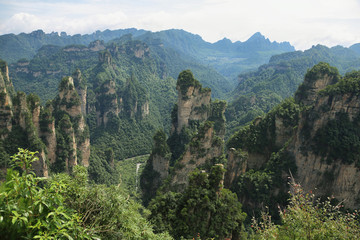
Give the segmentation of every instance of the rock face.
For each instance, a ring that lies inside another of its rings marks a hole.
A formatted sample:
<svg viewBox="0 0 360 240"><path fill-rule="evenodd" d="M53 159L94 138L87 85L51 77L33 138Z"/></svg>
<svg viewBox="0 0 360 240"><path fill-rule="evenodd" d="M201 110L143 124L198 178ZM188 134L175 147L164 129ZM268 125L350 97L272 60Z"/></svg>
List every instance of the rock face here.
<svg viewBox="0 0 360 240"><path fill-rule="evenodd" d="M172 128L170 138L166 141L166 134L162 130L154 135L155 146L144 170L141 179L141 183L145 206L154 197L158 188L164 183L162 190L169 189L173 191L183 191L189 183L189 174L197 168L209 172L212 166L222 162L223 156L223 138L225 131L225 120L224 113L226 106L226 102L222 101L217 101L211 102L211 90L207 88L202 88L201 84L196 80L189 69L180 73L177 81L178 101L172 112Z"/></svg>
<svg viewBox="0 0 360 240"><path fill-rule="evenodd" d="M88 113L86 111L87 99L87 87L86 83L82 77L81 71L80 70L76 70L72 76L72 77L74 81L74 85L79 96L81 103L81 112L84 116Z"/></svg>
<svg viewBox="0 0 360 240"><path fill-rule="evenodd" d="M147 117L150 112L150 107L148 94L142 85L138 81L132 74L127 80L123 87L119 87L115 80L111 78L102 82L96 91L95 104L88 104L87 108L89 113L96 111L96 118L98 127L102 125L106 126L111 118L117 118L121 117L130 118L134 118L137 120L141 120ZM102 66L114 70L112 66L106 61L99 64ZM113 54L119 54L118 50L112 50L117 51Z"/></svg>
<svg viewBox="0 0 360 240"><path fill-rule="evenodd" d="M118 98L118 96L116 92L116 85L115 81L111 80L109 80L104 82L101 86L101 92L98 93L97 98L99 103L97 108L96 109L97 122L97 126L101 126L103 124L106 126L111 115L112 114L116 116L120 113L119 103Z"/></svg>
<svg viewBox="0 0 360 240"><path fill-rule="evenodd" d="M74 80L72 77L66 77L61 81L59 89L59 95L55 101L54 106L56 112L62 112L68 115L69 119L63 115L63 120L65 121L61 127L62 132L69 137L71 138L66 141L70 150L71 149L69 158L66 158L66 165L67 171L71 167L77 165L78 161L77 156L79 155L81 161L84 166L89 166L90 146L90 141L88 128L87 128L84 117L82 113L86 109L85 104L81 102L81 99L75 87ZM78 87L82 90L82 94L86 96L86 90L81 88L81 74L78 70L74 74Z"/></svg>
<svg viewBox="0 0 360 240"><path fill-rule="evenodd" d="M11 82L8 76L8 68L6 63L0 60L0 138L5 139L8 135L8 131L9 133L12 129L12 124L11 120L13 116L12 105L12 101L10 93L8 89L13 87L12 86Z"/></svg>
<svg viewBox="0 0 360 240"><path fill-rule="evenodd" d="M86 99L86 88L81 78L81 74L78 70L74 75L79 91L81 95L78 94L72 77L64 78L60 84L58 97L52 102L43 107L40 104L40 98L33 94L26 95L22 92L15 93L7 72L7 66L5 62L0 61L0 124L1 128L0 133L0 154L5 157L14 154L18 147L27 148L31 151L37 151L39 160L33 163L34 170L37 175L47 177L50 168L55 172L64 170L71 171L71 168L80 162L85 166L89 166L90 144L89 131L82 112L85 110L86 102L82 104L81 100ZM2 168L7 166L5 161L5 166L0 166Z"/></svg>
<svg viewBox="0 0 360 240"><path fill-rule="evenodd" d="M166 136L164 131L160 130L153 136L154 142L154 146L151 154L148 160L140 179L140 184L143 194L144 204L148 204L150 200L154 197L157 190L161 185L164 180L168 177L169 173L169 168L171 153L169 148L166 143Z"/></svg>
<svg viewBox="0 0 360 240"><path fill-rule="evenodd" d="M248 131L244 131L244 135L239 134L230 139L229 144L240 147L236 150L230 148L228 156L228 169L225 179L225 185L230 186L235 183L237 178L246 171L250 169L258 170L264 168L276 160L278 168L287 164L285 161L296 166L297 171L294 175L296 181L300 183L306 191L312 190L317 196L333 196L340 201L344 201L345 207L356 208L360 206L358 200L360 196L360 173L359 169L360 151L358 147L360 128L360 99L356 87L360 80L360 72L356 72L346 75L341 81L336 69L324 63L319 63L306 74L304 82L299 88L295 95L296 104L290 105L294 108L299 108L299 114L283 114L292 111L289 105L284 104L271 112L265 118L253 122ZM250 134L256 138L261 138L257 132L261 129L264 140L258 141L258 145L249 143L249 138L243 137ZM278 173L285 184L288 173L288 167ZM245 153L238 157L233 153ZM255 147L263 151L254 151ZM294 116L298 117L297 121Z"/></svg>
<svg viewBox="0 0 360 240"><path fill-rule="evenodd" d="M360 172L358 166L355 162L351 163L343 163L349 161L346 156L336 159L331 162L327 160L328 156L320 154L313 148L303 148L313 144L320 130L329 128L329 122L337 122L339 125L342 120L338 118L338 114L343 114L348 117L350 122L360 127L357 122L360 114L360 98L355 94L345 94L333 96L322 96L317 98L313 107L308 113L303 115L299 123L298 129L294 139L288 148L294 155L298 167L297 180L302 183L306 190L317 189L317 195L332 195L339 200L345 200L346 207L353 208L357 208L360 206L357 200L360 195ZM319 114L319 118L313 119L315 113ZM356 149L348 149L348 151L353 151L356 155ZM332 141L332 139L326 139L326 141ZM344 142L341 144L348 144Z"/></svg>
<svg viewBox="0 0 360 240"><path fill-rule="evenodd" d="M191 72L188 70L180 73L177 83L178 97L178 101L177 122L177 126L175 126L177 133L180 133L183 127L187 127L191 121L205 121L209 115L211 95L211 90L207 88L203 89L200 84L193 76Z"/></svg>
<svg viewBox="0 0 360 240"><path fill-rule="evenodd" d="M212 122L206 121L200 128L198 132L189 144L187 148L183 154L178 160L174 168L174 173L171 182L173 188L180 191L186 188L188 184L189 179L188 178L190 173L196 169L194 168L200 168L206 165L212 165L212 160L221 157L223 153L223 140L215 134L214 126Z"/></svg>
<svg viewBox="0 0 360 240"><path fill-rule="evenodd" d="M228 171L226 171L224 179L224 185L227 186L231 186L234 180L238 178L240 175L245 173L246 172L247 162L248 156L240 151L238 151L234 148L230 148L228 152L228 163L227 167Z"/></svg>

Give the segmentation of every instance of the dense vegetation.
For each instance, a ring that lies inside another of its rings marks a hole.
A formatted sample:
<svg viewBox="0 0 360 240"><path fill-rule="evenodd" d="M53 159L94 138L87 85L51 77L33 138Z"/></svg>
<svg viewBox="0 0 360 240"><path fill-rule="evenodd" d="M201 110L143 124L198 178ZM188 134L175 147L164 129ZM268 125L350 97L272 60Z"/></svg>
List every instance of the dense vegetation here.
<svg viewBox="0 0 360 240"><path fill-rule="evenodd" d="M37 178L31 168L32 163L38 159L34 157L34 153L20 148L18 153L12 157L12 168L8 170L6 181L0 184L0 229L3 239L18 239L22 238L35 239L92 239L96 237L104 239L172 239L168 234L154 234L151 226L141 213L145 211L141 206L132 200L117 186L106 187L101 185L89 185L85 167L75 166L72 176L62 173L53 176L49 179Z"/></svg>
<svg viewBox="0 0 360 240"><path fill-rule="evenodd" d="M242 228L241 227L246 215L241 212L241 205L238 201L236 195L227 189L223 189L221 185L221 179L223 178L224 170L222 166L216 165L211 170L210 174L197 170L191 174L189 181L189 186L185 189L183 193L178 193L169 191L165 193L160 193L150 202L149 209L151 211L150 220L154 223L155 231L168 231L174 238L179 239L182 237L189 239L193 238L200 239L200 237L206 239L210 238L223 239L234 234L240 234Z"/></svg>
<svg viewBox="0 0 360 240"><path fill-rule="evenodd" d="M332 48L328 48L324 46L318 45L308 50L304 51L291 52L273 56L268 63L259 67L257 71L241 74L238 76L239 84L232 93L232 99L226 112L227 126L227 137L231 135L243 125L247 123L256 117L268 112L284 99L292 96L302 82L307 71L315 65L322 61L338 68L341 74L360 68L360 55L356 52L350 49L338 46Z"/></svg>
<svg viewBox="0 0 360 240"><path fill-rule="evenodd" d="M316 198L312 191L308 192L304 191L300 185L292 181L289 204L286 208L279 208L279 212L281 217L281 224L276 224L268 213L264 212L259 220L253 218L251 226L254 232L250 235L249 239L308 239L356 239L360 237L359 220L358 211L350 212L345 212L342 204L333 204L332 198L329 198L324 201Z"/></svg>

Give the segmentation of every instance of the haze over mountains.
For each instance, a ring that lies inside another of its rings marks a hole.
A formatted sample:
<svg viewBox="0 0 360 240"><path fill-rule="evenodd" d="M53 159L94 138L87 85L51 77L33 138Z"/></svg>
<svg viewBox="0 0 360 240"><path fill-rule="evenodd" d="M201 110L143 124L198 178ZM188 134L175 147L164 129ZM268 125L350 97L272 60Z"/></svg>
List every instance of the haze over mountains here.
<svg viewBox="0 0 360 240"><path fill-rule="evenodd" d="M95 33L82 35L79 34L70 36L63 32L59 34L55 33L45 34L41 29L28 34L23 33L16 35L12 34L8 34L0 36L0 57L10 63L12 63L22 58L31 59L43 45L51 45L64 46L74 44L88 45L91 41L100 40L107 42L113 39L118 38L126 34L130 34L136 39L142 40L150 45L160 41L167 48L173 49L184 56L192 58L206 65L212 66L220 73L226 77L233 78L242 71L255 68L260 64L266 63L272 55L296 50L287 42L282 43L272 42L259 33L256 33L245 42L233 42L225 38L213 44L205 41L198 35L192 34L183 30L168 30L157 32L153 32L142 30L138 30L134 29L96 31Z"/></svg>

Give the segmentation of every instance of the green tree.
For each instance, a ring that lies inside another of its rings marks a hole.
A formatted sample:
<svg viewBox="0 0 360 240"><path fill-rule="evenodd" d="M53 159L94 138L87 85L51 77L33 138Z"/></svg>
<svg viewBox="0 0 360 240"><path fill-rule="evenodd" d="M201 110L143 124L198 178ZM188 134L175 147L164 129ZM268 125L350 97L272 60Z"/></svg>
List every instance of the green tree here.
<svg viewBox="0 0 360 240"><path fill-rule="evenodd" d="M291 194L289 206L284 209L280 209L281 225L276 225L271 221L271 217L266 213L262 215L260 223L253 218L253 225L252 226L255 232L251 237L251 239L359 239L360 235L360 230L357 210L351 213L342 211L342 207L341 203L337 205L331 205L331 197L324 201L320 201L320 199L316 199L314 193L304 191L300 185L292 181L290 194Z"/></svg>
<svg viewBox="0 0 360 240"><path fill-rule="evenodd" d="M206 239L210 238L223 239L232 235L240 232L242 224L246 216L241 210L241 205L237 198L236 194L227 189L222 188L222 182L224 171L223 167L219 165L214 165L209 174L196 170L190 175L188 187L181 193L168 192L163 194L159 193L150 203L149 208L151 212L150 219L154 224L155 230L160 231L167 230L174 238L178 239L182 237L187 238L196 238L200 235L201 237Z"/></svg>
<svg viewBox="0 0 360 240"><path fill-rule="evenodd" d="M36 152L32 152L19 148L19 152L12 157L12 168L8 170L6 180L0 186L0 231L3 239L71 239L75 238L80 239L90 239L92 235L90 230L85 228L81 224L81 216L75 211L64 204L64 198L61 193L66 186L58 182L54 182L45 188L40 188L40 183L44 181L44 178L37 178L32 170L32 162L39 160L35 156Z"/></svg>

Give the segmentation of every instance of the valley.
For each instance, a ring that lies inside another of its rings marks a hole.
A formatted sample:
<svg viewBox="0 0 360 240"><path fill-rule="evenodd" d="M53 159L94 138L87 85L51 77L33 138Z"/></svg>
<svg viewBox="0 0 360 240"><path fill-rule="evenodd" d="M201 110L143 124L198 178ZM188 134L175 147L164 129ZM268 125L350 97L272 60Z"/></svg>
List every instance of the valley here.
<svg viewBox="0 0 360 240"><path fill-rule="evenodd" d="M273 42L257 32L244 42L233 42L226 38L214 43L205 42L199 35L176 29L153 32L132 28L128 29L97 31L92 34L45 33L41 30L28 33L0 35L0 157L1 201L0 230L12 239L26 234L26 228L39 229L61 239L67 233L75 235L85 229L80 238L125 239L268 239L273 232L285 240L298 228L301 236L308 230L301 222L317 225L312 230L317 239L354 239L360 236L360 229L356 210L360 207L359 165L360 157L360 100L360 51L357 43L350 47L317 45L299 52L288 42ZM59 214L62 232L46 222L59 210ZM40 231L32 230L29 237L40 236ZM297 217L307 215L306 221Z"/></svg>

